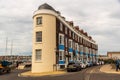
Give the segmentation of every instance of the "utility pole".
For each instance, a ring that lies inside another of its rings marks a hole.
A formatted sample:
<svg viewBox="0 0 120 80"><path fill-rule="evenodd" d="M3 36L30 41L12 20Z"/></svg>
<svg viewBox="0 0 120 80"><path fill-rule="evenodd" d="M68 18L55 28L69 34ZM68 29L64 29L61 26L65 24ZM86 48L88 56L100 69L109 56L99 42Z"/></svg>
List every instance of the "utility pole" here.
<svg viewBox="0 0 120 80"><path fill-rule="evenodd" d="M13 39L11 42L11 49L10 56L11 54L11 59L12 61L12 57L13 45Z"/></svg>
<svg viewBox="0 0 120 80"><path fill-rule="evenodd" d="M7 49L8 41L8 37L6 37L6 44L5 55L5 61L7 59L6 54L7 56Z"/></svg>

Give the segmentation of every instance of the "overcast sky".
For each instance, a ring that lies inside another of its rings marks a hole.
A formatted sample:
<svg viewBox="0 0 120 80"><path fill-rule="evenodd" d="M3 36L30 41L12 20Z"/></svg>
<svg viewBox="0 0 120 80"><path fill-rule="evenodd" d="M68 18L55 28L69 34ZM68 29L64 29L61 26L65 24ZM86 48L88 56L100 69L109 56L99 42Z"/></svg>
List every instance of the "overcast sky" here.
<svg viewBox="0 0 120 80"><path fill-rule="evenodd" d="M13 47L12 54L18 55L29 54L27 55L31 54L32 50L32 32L33 22L32 20L33 12L37 10L39 5L44 4L42 3L47 3L53 7L58 11L60 11L62 16L63 16L69 21L74 21L74 24L80 26L80 29L84 29L84 31L88 32L89 35L91 35L98 45L99 46L99 50L98 53L101 54L106 54L108 50L109 51L120 51L120 7L120 0L13 0L0 0L0 55L5 55L6 42L6 38L8 38L8 49L6 54L9 55L11 54L11 43L13 40Z"/></svg>

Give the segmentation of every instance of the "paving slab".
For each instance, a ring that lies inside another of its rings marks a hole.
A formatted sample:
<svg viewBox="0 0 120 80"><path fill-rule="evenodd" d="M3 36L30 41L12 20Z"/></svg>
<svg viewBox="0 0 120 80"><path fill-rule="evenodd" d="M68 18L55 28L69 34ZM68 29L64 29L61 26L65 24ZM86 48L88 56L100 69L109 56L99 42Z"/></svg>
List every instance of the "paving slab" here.
<svg viewBox="0 0 120 80"><path fill-rule="evenodd" d="M105 64L107 65L103 65L100 69L101 72L114 74L120 74L120 70L118 71L116 71L115 66L115 64Z"/></svg>
<svg viewBox="0 0 120 80"><path fill-rule="evenodd" d="M35 73L30 72L32 71L26 71L28 72L24 72L17 75L20 77L38 77L36 76L40 77L38 76L44 76L57 75L66 74L68 72L64 71L60 71L48 72Z"/></svg>

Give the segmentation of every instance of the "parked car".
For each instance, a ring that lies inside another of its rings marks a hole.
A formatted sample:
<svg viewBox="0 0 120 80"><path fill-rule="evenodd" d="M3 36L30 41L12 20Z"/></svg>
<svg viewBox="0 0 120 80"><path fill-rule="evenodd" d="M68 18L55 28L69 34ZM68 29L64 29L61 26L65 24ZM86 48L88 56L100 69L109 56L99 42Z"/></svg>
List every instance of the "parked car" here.
<svg viewBox="0 0 120 80"><path fill-rule="evenodd" d="M79 62L75 62L71 61L73 62L69 62L67 66L67 72L76 71L77 71L81 70L81 66Z"/></svg>
<svg viewBox="0 0 120 80"><path fill-rule="evenodd" d="M97 66L97 62L93 62L93 66Z"/></svg>
<svg viewBox="0 0 120 80"><path fill-rule="evenodd" d="M89 67L93 65L88 61L86 61L85 65L86 63L86 67Z"/></svg>
<svg viewBox="0 0 120 80"><path fill-rule="evenodd" d="M104 65L104 61L102 61L102 65Z"/></svg>
<svg viewBox="0 0 120 80"><path fill-rule="evenodd" d="M99 65L103 65L104 63L104 61L99 61Z"/></svg>
<svg viewBox="0 0 120 80"><path fill-rule="evenodd" d="M87 67L87 66L84 62L80 62L81 68L83 69Z"/></svg>
<svg viewBox="0 0 120 80"><path fill-rule="evenodd" d="M6 61L0 61L0 74L6 73L10 73L11 71L11 67L9 66L13 63Z"/></svg>
<svg viewBox="0 0 120 80"><path fill-rule="evenodd" d="M99 62L96 63L98 67L100 64Z"/></svg>

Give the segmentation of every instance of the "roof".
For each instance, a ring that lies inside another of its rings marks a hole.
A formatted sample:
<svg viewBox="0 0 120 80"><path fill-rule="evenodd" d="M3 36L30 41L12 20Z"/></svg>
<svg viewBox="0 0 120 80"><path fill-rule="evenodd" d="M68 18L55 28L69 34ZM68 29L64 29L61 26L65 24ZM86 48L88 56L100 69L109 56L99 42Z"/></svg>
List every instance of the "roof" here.
<svg viewBox="0 0 120 80"><path fill-rule="evenodd" d="M120 52L107 52L107 54L120 54Z"/></svg>
<svg viewBox="0 0 120 80"><path fill-rule="evenodd" d="M106 52L109 53L120 53L120 52L116 52L115 51L111 52Z"/></svg>
<svg viewBox="0 0 120 80"><path fill-rule="evenodd" d="M38 10L45 9L56 11L55 9L46 3L43 4L38 7Z"/></svg>

